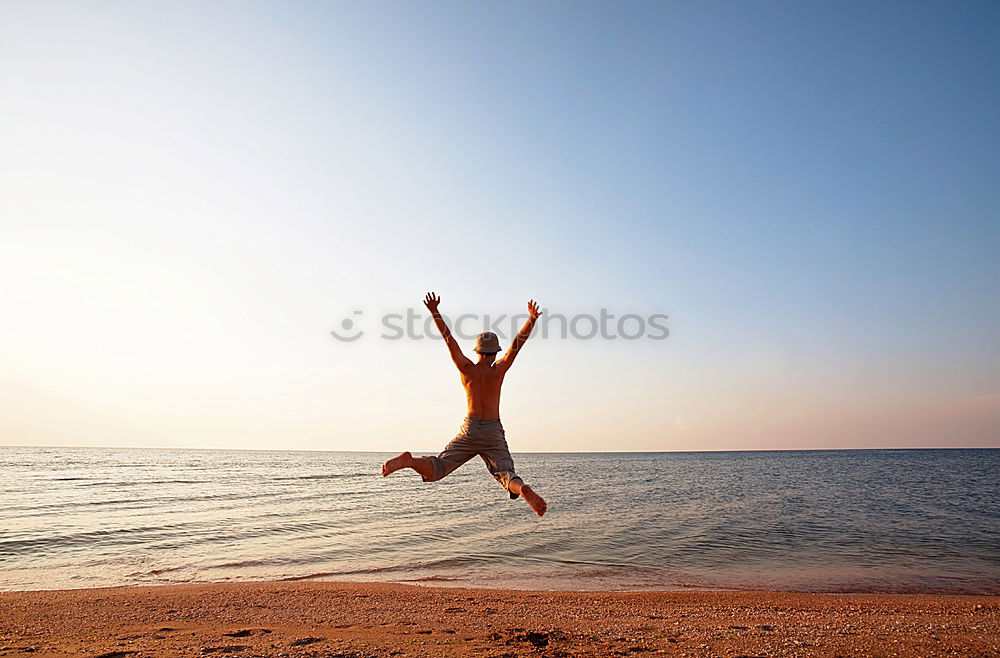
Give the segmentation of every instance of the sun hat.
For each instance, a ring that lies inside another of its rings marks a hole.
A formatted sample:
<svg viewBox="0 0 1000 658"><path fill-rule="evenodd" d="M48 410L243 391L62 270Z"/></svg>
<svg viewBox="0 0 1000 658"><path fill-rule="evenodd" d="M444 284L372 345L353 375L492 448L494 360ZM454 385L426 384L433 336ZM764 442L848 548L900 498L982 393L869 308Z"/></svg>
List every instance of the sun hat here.
<svg viewBox="0 0 1000 658"><path fill-rule="evenodd" d="M474 351L478 353L493 354L497 353L501 350L497 334L490 332L484 332L477 335Z"/></svg>

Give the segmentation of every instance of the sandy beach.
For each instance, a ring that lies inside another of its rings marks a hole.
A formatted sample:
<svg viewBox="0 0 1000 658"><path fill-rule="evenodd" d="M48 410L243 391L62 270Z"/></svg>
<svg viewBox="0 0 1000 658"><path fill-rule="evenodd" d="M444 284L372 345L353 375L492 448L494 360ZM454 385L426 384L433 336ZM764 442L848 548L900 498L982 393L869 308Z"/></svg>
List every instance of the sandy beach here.
<svg viewBox="0 0 1000 658"><path fill-rule="evenodd" d="M196 655L279 656L590 656L659 654L689 656L851 655L856 656L1000 656L1000 599L988 596L900 595L844 595L754 591L552 592L438 588L378 583L304 582L300 581L115 588L0 593L0 655L63 656L67 655L116 656Z"/></svg>

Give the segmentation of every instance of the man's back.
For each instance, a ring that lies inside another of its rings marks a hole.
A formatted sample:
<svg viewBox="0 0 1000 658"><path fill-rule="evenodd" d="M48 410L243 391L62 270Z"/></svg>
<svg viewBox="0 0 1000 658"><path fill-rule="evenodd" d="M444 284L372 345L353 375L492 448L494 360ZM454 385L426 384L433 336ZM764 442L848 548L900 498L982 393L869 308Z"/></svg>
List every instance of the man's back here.
<svg viewBox="0 0 1000 658"><path fill-rule="evenodd" d="M503 364L481 362L472 364L461 370L461 380L466 392L467 400L468 415L485 419L500 419L499 408L501 389L506 370Z"/></svg>

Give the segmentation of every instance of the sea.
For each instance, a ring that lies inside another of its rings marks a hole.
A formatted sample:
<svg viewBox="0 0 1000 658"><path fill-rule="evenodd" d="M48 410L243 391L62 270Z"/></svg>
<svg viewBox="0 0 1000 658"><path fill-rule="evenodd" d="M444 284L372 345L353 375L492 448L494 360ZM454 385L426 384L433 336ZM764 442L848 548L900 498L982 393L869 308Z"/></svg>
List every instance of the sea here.
<svg viewBox="0 0 1000 658"><path fill-rule="evenodd" d="M423 585L547 590L762 589L831 592L919 592L1000 594L1000 449L514 454L518 471L549 502L549 513L538 519L522 500L511 501L476 458L440 482L426 483L408 469L383 478L379 466L390 454L366 452L251 451L0 447L0 590L23 590L263 580L388 581Z"/></svg>

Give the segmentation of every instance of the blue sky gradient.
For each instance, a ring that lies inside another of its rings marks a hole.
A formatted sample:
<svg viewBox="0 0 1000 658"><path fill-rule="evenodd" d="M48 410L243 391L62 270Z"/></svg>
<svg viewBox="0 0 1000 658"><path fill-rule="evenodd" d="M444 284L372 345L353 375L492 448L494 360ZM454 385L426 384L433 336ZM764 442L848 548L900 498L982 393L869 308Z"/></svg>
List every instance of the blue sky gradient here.
<svg viewBox="0 0 1000 658"><path fill-rule="evenodd" d="M10 417L2 443L395 449L406 443L433 451L461 417L461 395L440 344L332 343L327 332L358 308L368 318L417 304L426 290L439 291L445 312L515 313L533 296L553 312L668 313L672 337L665 342L547 341L529 347L508 387L504 415L522 434L514 450L684 449L1000 445L1000 180L1000 41L997 3L464 3L175 3L168 5L7 2L0 32L2 274L15 285L6 304L14 319L0 329Z"/></svg>

